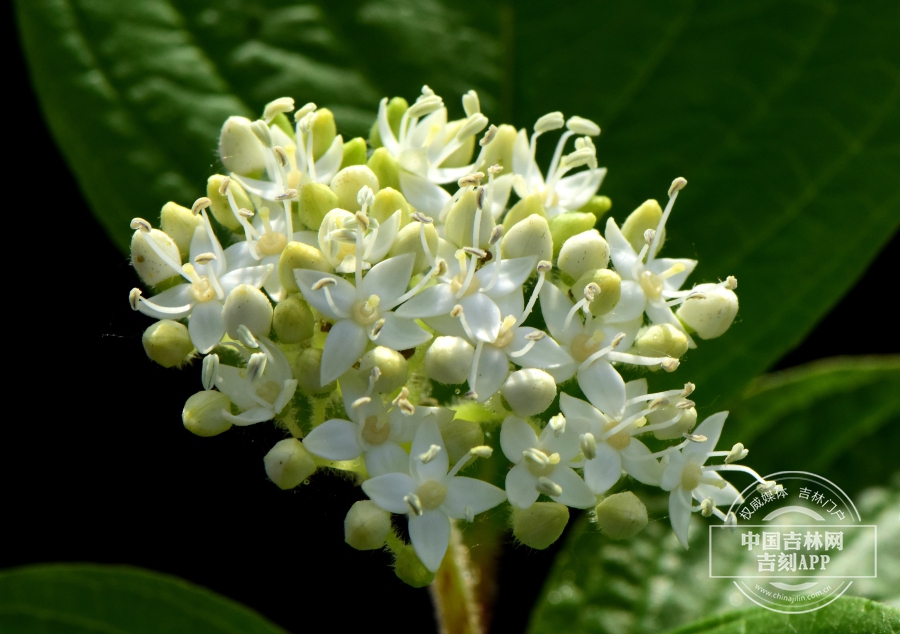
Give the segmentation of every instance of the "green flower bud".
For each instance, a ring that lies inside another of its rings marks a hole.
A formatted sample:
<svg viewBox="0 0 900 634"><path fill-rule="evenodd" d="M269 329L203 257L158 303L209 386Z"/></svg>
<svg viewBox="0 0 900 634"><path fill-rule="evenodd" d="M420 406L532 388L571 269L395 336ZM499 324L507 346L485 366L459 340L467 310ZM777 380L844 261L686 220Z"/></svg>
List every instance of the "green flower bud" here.
<svg viewBox="0 0 900 634"><path fill-rule="evenodd" d="M308 348L303 350L297 355L292 363L293 376L298 382L298 390L306 396L310 396L332 392L335 388L335 382L333 381L323 386L320 381L320 374L322 351L314 348Z"/></svg>
<svg viewBox="0 0 900 634"><path fill-rule="evenodd" d="M420 223L414 222L408 224L400 230L388 256L393 257L406 253L412 253L416 256L413 268L413 274L421 273L429 267L429 263L422 246L420 231ZM437 232L433 224L428 224L424 226L425 240L433 257L437 254L438 242Z"/></svg>
<svg viewBox="0 0 900 634"><path fill-rule="evenodd" d="M538 261L551 259L553 252L553 240L550 228L546 219L538 214L534 214L514 225L503 237L501 243L501 254L503 258L516 258L537 255Z"/></svg>
<svg viewBox="0 0 900 634"><path fill-rule="evenodd" d="M622 233L637 253L642 249L645 243L644 233L649 229L656 230L662 215L662 209L656 200L651 199L644 202L627 217L621 228ZM663 244L665 237L665 229L659 237L659 248Z"/></svg>
<svg viewBox="0 0 900 634"><path fill-rule="evenodd" d="M183 409L182 417L185 428L196 435L203 437L211 437L227 431L233 424L225 418L224 413L230 413L231 404L229 398L223 393L213 390L206 390L197 393L188 398Z"/></svg>
<svg viewBox="0 0 900 634"><path fill-rule="evenodd" d="M595 195L584 205L578 210L579 212L592 213L598 221L612 208L612 203L608 197Z"/></svg>
<svg viewBox="0 0 900 634"><path fill-rule="evenodd" d="M215 219L222 225L233 232L238 232L242 230L240 223L233 213L226 195L220 194L220 189L226 177L219 174L209 177L207 185L207 196L211 202L210 208ZM229 189L234 197L238 208L254 209L253 205L242 186L232 178L229 183Z"/></svg>
<svg viewBox="0 0 900 634"><path fill-rule="evenodd" d="M196 229L201 223L200 215L194 215L191 210L173 202L168 202L161 209L160 229L173 240L178 247L182 260L189 259L190 244Z"/></svg>
<svg viewBox="0 0 900 634"><path fill-rule="evenodd" d="M558 255L563 244L570 238L574 236L585 232L593 228L597 219L593 214L577 212L567 212L550 219L549 224L554 246L554 257Z"/></svg>
<svg viewBox="0 0 900 634"><path fill-rule="evenodd" d="M395 189L383 186L381 190L375 195L375 200L368 212L368 215L376 220L380 223L387 221L396 211L401 211L401 221L400 226L403 227L407 225L412 211L410 206L403 195Z"/></svg>
<svg viewBox="0 0 900 634"><path fill-rule="evenodd" d="M472 163L472 161L475 145L475 135L471 135L463 141L460 147L441 163L441 167L451 168L454 167L463 167ZM467 119L462 119L456 121L448 122L446 130L447 137L455 136Z"/></svg>
<svg viewBox="0 0 900 634"><path fill-rule="evenodd" d="M131 259L132 265L140 277L145 283L156 286L166 280L179 275L179 271L175 270L160 257L148 242L148 238L140 228L134 232L131 243ZM151 229L149 238L156 244L171 261L181 264L181 258L178 246L166 233L157 229Z"/></svg>
<svg viewBox="0 0 900 634"><path fill-rule="evenodd" d="M280 112L271 119L270 123L270 127L277 127L283 131L290 139L295 140L295 131L290 121L284 112Z"/></svg>
<svg viewBox="0 0 900 634"><path fill-rule="evenodd" d="M561 272L572 280L576 280L589 271L607 268L609 260L609 245L596 229L590 229L567 239L560 249L557 265Z"/></svg>
<svg viewBox="0 0 900 634"><path fill-rule="evenodd" d="M293 438L287 438L276 443L264 458L264 462L266 473L270 480L283 490L294 488L300 484L314 473L316 469L316 465L312 456L299 439Z"/></svg>
<svg viewBox="0 0 900 634"><path fill-rule="evenodd" d="M461 337L445 336L435 338L425 355L425 372L429 378L444 384L459 384L467 381L474 357L474 347Z"/></svg>
<svg viewBox="0 0 900 634"><path fill-rule="evenodd" d="M274 310L273 321L273 327L280 343L290 344L303 342L313 337L315 329L315 319L308 305L299 294L292 294L277 304Z"/></svg>
<svg viewBox="0 0 900 634"><path fill-rule="evenodd" d="M495 225L493 218L489 210L482 210L479 233L479 244L473 246L473 230L477 206L478 194L473 190L469 190L462 195L457 202L452 205L446 217L445 224L445 230L446 238L457 247L474 246L481 248L486 248Z"/></svg>
<svg viewBox="0 0 900 634"><path fill-rule="evenodd" d="M497 127L497 131L493 139L484 149L484 159L481 165L485 170L494 165L499 165L504 168L501 174L511 174L513 167L512 158L514 145L516 140L517 132L513 126L506 124L502 124Z"/></svg>
<svg viewBox="0 0 900 634"><path fill-rule="evenodd" d="M671 324L657 324L650 327L634 341L633 346L637 354L650 357L672 357L679 358L688 350L688 343L686 334Z"/></svg>
<svg viewBox="0 0 900 634"><path fill-rule="evenodd" d="M225 301L223 314L226 331L229 337L235 340L239 339L238 330L242 324L256 337L266 337L270 334L273 316L273 307L265 294L254 286L247 284L241 284L231 291Z"/></svg>
<svg viewBox="0 0 900 634"><path fill-rule="evenodd" d="M499 390L517 416L524 417L533 416L545 411L553 401L556 395L556 383L552 376L540 369L528 368L511 373L504 384Z"/></svg>
<svg viewBox="0 0 900 634"><path fill-rule="evenodd" d="M616 540L632 537L640 532L648 523L647 509L637 496L629 491L609 495L595 507L596 521L602 532L610 538Z"/></svg>
<svg viewBox="0 0 900 634"><path fill-rule="evenodd" d="M365 165L354 165L340 170L331 181L330 186L333 192L337 195L340 208L351 212L359 211L361 207L357 200L359 190L364 186L369 186L375 194L380 190L378 179L374 172Z"/></svg>
<svg viewBox="0 0 900 634"><path fill-rule="evenodd" d="M316 161L329 150L337 134L335 121L333 113L327 108L316 109L311 131L313 136L313 156Z"/></svg>
<svg viewBox="0 0 900 634"><path fill-rule="evenodd" d="M435 574L429 571L420 560L411 545L404 545L395 551L396 558L394 564L395 573L400 580L409 585L415 588L421 588L427 586L434 580Z"/></svg>
<svg viewBox="0 0 900 634"><path fill-rule="evenodd" d="M248 118L237 116L232 116L227 119L223 125L220 136L219 145L219 155L223 164L228 171L247 175L265 169L264 147L251 129L252 122Z"/></svg>
<svg viewBox="0 0 900 634"><path fill-rule="evenodd" d="M400 353L385 347L378 346L364 354L359 363L359 374L362 379L368 380L374 367L378 367L380 374L379 378L375 383L375 390L382 393L390 393L404 385L408 377L408 362Z"/></svg>
<svg viewBox="0 0 900 634"><path fill-rule="evenodd" d="M727 288L714 284L701 284L693 288L695 295L689 296L676 312L680 320L694 331L702 339L710 339L718 337L725 333L733 322L739 307L738 299L735 293Z"/></svg>
<svg viewBox="0 0 900 634"><path fill-rule="evenodd" d="M455 418L451 420L445 420L439 423L440 432L451 464L455 464L467 454L474 447L484 445L484 433L480 424L476 422Z"/></svg>
<svg viewBox="0 0 900 634"><path fill-rule="evenodd" d="M188 330L183 324L170 320L160 320L146 329L142 337L143 346L148 357L165 368L180 366L188 359L194 349Z"/></svg>
<svg viewBox="0 0 900 634"><path fill-rule="evenodd" d="M367 151L366 141L359 136L348 141L343 144L343 155L340 169L354 165L366 165Z"/></svg>
<svg viewBox="0 0 900 634"><path fill-rule="evenodd" d="M589 271L580 276L571 289L572 294L576 300L580 300L584 295L584 290L587 285L592 282L599 286L600 291L589 304L589 310L595 316L601 316L610 312L619 301L621 294L621 277L616 273L608 269L599 269L593 271Z"/></svg>
<svg viewBox="0 0 900 634"><path fill-rule="evenodd" d="M569 518L569 510L565 505L555 502L536 502L530 508L522 510L513 508L513 534L518 541L525 545L538 550L545 549L557 541L562 534Z"/></svg>
<svg viewBox="0 0 900 634"><path fill-rule="evenodd" d="M389 125L395 136L399 136L399 129L402 117L409 107L407 101L401 97L394 97L387 103L387 117ZM378 129L378 121L376 120L371 127L369 137L369 145L376 149L383 146Z"/></svg>
<svg viewBox="0 0 900 634"><path fill-rule="evenodd" d="M396 190L400 189L399 175L400 171L400 166L388 150L382 147L375 150L366 163L371 170L375 173L381 187L384 188L388 187Z"/></svg>
<svg viewBox="0 0 900 634"><path fill-rule="evenodd" d="M294 269L309 269L324 272L332 272L332 267L318 249L307 244L296 242L289 242L285 247L279 259L277 272L282 285L287 293L298 293L300 289L294 276Z"/></svg>
<svg viewBox="0 0 900 634"><path fill-rule="evenodd" d="M665 406L657 409L651 412L646 416L648 424L655 425L671 420L681 412L681 417L677 423L664 428L658 429L653 432L657 439L664 440L681 439L684 433L690 432L696 424L697 420L697 411L693 407L681 410L673 406Z"/></svg>
<svg viewBox="0 0 900 634"><path fill-rule="evenodd" d="M516 203L507 213L503 221L504 231L509 232L515 224L533 215L537 215L546 219L546 211L541 200L537 194L530 194Z"/></svg>
<svg viewBox="0 0 900 634"><path fill-rule="evenodd" d="M362 500L354 503L348 512L344 521L345 543L358 550L373 550L380 549L384 544L391 529L390 513L383 510L370 500Z"/></svg>
<svg viewBox="0 0 900 634"><path fill-rule="evenodd" d="M300 221L308 228L312 230L318 230L326 214L333 209L338 208L340 204L337 195L327 186L321 183L311 182L300 187L298 202L298 213Z"/></svg>

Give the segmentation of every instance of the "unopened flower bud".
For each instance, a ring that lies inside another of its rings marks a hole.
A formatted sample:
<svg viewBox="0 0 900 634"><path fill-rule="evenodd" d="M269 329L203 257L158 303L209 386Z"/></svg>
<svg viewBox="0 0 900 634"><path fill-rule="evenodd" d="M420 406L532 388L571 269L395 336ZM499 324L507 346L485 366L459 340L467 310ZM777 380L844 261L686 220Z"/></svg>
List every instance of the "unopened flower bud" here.
<svg viewBox="0 0 900 634"><path fill-rule="evenodd" d="M439 421L439 428L451 464L454 464L464 457L474 448L484 444L484 433L479 423L458 418L450 420Z"/></svg>
<svg viewBox="0 0 900 634"><path fill-rule="evenodd" d="M308 305L299 294L292 294L275 306L273 317L273 327L279 342L289 344L305 342L314 335L315 319Z"/></svg>
<svg viewBox="0 0 900 634"><path fill-rule="evenodd" d="M384 394L392 392L406 383L408 376L408 362L400 353L385 347L379 346L364 354L359 363L360 377L367 380L374 368L378 369L379 375L375 385L375 390Z"/></svg>
<svg viewBox="0 0 900 634"><path fill-rule="evenodd" d="M652 325L634 341L633 346L637 354L650 357L670 357L679 358L688 350L688 342L686 334L669 323Z"/></svg>
<svg viewBox="0 0 900 634"><path fill-rule="evenodd" d="M403 116L409 107L407 101L401 97L394 97L388 102L386 112L389 126L396 138L399 133L399 127ZM369 137L369 143L372 147L377 149L383 146L378 129L378 121L376 120L371 127Z"/></svg>
<svg viewBox="0 0 900 634"><path fill-rule="evenodd" d="M689 296L676 312L680 320L695 332L702 339L711 339L723 335L732 324L738 310L738 297L733 291L716 284L700 284L692 290L698 295L694 297Z"/></svg>
<svg viewBox="0 0 900 634"><path fill-rule="evenodd" d="M351 139L343 144L343 154L340 169L351 166L358 165L365 165L367 162L367 145L365 140L359 136Z"/></svg>
<svg viewBox="0 0 900 634"><path fill-rule="evenodd" d="M428 268L430 264L422 245L419 222L411 222L400 230L389 253L390 258L407 253L415 254L415 259L413 267L413 274L418 274ZM424 226L425 241L433 258L437 253L439 239L434 224L429 223Z"/></svg>
<svg viewBox="0 0 900 634"><path fill-rule="evenodd" d="M182 261L188 259L190 250L190 244L196 229L201 224L201 216L193 214L192 210L172 202L168 202L162 207L160 217L160 229L173 240L178 247Z"/></svg>
<svg viewBox="0 0 900 634"><path fill-rule="evenodd" d="M364 185L370 187L373 192L378 192L380 188L378 178L370 168L364 165L354 165L340 170L332 179L330 187L337 196L339 202L338 207L351 212L359 211L361 207L357 200L357 194Z"/></svg>
<svg viewBox="0 0 900 634"><path fill-rule="evenodd" d="M316 465L312 456L299 439L293 438L287 438L276 443L264 457L264 461L266 473L270 480L280 488L286 490L298 486L314 473L316 469Z"/></svg>
<svg viewBox="0 0 900 634"><path fill-rule="evenodd" d="M575 236L591 230L594 226L596 222L596 217L590 213L572 211L563 213L554 217L549 220L549 224L554 246L554 256L559 254L562 246L566 241Z"/></svg>
<svg viewBox="0 0 900 634"><path fill-rule="evenodd" d="M656 200L650 199L641 204L627 217L621 228L622 234L635 250L639 252L644 247L644 233L648 230L656 230L662 215L662 209ZM665 230L659 237L659 246L661 247L665 238Z"/></svg>
<svg viewBox="0 0 900 634"><path fill-rule="evenodd" d="M288 242L279 258L277 273L283 287L287 293L296 293L300 290L294 274L294 269L308 269L323 272L332 272L332 267L318 249L304 243L296 242Z"/></svg>
<svg viewBox="0 0 900 634"><path fill-rule="evenodd" d="M512 172L512 162L513 148L516 140L517 132L514 127L506 124L502 124L496 128L492 138L484 147L483 164L479 167L498 165L502 167L504 174Z"/></svg>
<svg viewBox="0 0 900 634"><path fill-rule="evenodd" d="M146 329L142 337L143 346L149 358L164 367L168 368L182 365L194 349L188 330L183 324L170 320L160 320Z"/></svg>
<svg viewBox="0 0 900 634"><path fill-rule="evenodd" d="M435 573L428 570L417 556L414 549L411 545L405 544L394 550L396 558L394 564L395 573L400 580L414 588L422 588L429 585L434 579Z"/></svg>
<svg viewBox="0 0 900 634"><path fill-rule="evenodd" d="M435 338L425 355L425 372L429 378L443 384L459 384L466 381L472 366L474 355L474 348L466 340L459 337L447 336L442 336Z"/></svg>
<svg viewBox="0 0 900 634"><path fill-rule="evenodd" d="M269 300L263 292L250 284L241 284L231 291L225 302L223 314L226 331L229 337L233 339L238 339L238 328L243 325L256 337L267 337L271 329L273 314L273 309Z"/></svg>
<svg viewBox="0 0 900 634"><path fill-rule="evenodd" d="M369 158L366 164L377 177L380 187L384 188L388 187L396 190L400 190L400 183L399 179L400 167L398 163L391 153L386 148L377 148Z"/></svg>
<svg viewBox="0 0 900 634"><path fill-rule="evenodd" d="M250 175L265 169L265 148L253 131L251 121L245 117L233 116L227 119L223 125L220 136L219 145L219 156L227 171L245 175Z"/></svg>
<svg viewBox="0 0 900 634"><path fill-rule="evenodd" d="M542 550L547 548L559 539L569 520L569 510L565 505L555 502L536 502L530 508L522 510L513 508L513 534L518 541L525 545L538 550Z"/></svg>
<svg viewBox="0 0 900 634"><path fill-rule="evenodd" d="M546 219L540 215L534 214L516 224L506 232L501 241L501 253L503 258L515 258L535 256L540 260L548 260L552 258L554 244L550 228Z"/></svg>
<svg viewBox="0 0 900 634"><path fill-rule="evenodd" d="M411 210L410 206L403 195L396 189L382 185L382 189L374 196L374 202L370 207L368 211L368 215L376 220L380 223L387 221L397 211L401 211L401 217L400 226L402 227L409 223L410 219Z"/></svg>
<svg viewBox="0 0 900 634"><path fill-rule="evenodd" d="M599 527L605 535L615 540L629 538L639 533L648 524L648 514L645 506L636 495L629 491L609 495L595 507L596 520Z"/></svg>
<svg viewBox="0 0 900 634"><path fill-rule="evenodd" d="M242 226L234 214L229 203L227 196L220 191L223 183L227 177L217 174L209 177L207 184L207 196L210 200L210 208L215 219L226 228L234 232L240 231ZM234 197L237 208L254 209L253 204L241 185L232 178L228 185L228 189Z"/></svg>
<svg viewBox="0 0 900 634"><path fill-rule="evenodd" d="M344 523L345 543L358 550L373 550L380 549L384 544L391 529L390 513L383 510L370 500L362 500L354 503L351 507L346 516Z"/></svg>
<svg viewBox="0 0 900 634"><path fill-rule="evenodd" d="M478 195L474 190L468 190L450 208L445 221L445 228L446 238L457 247L475 246L481 248L486 248L495 225L493 217L488 211L482 211L480 223L478 244L473 244L473 230L477 207Z"/></svg>
<svg viewBox="0 0 900 634"><path fill-rule="evenodd" d="M223 393L213 390L203 390L189 397L184 406L182 414L183 423L186 429L198 436L207 437L215 436L228 430L233 424L225 418L224 413L230 413L231 404L229 398Z"/></svg>
<svg viewBox="0 0 900 634"><path fill-rule="evenodd" d="M577 280L588 271L607 268L609 260L609 245L596 229L590 229L570 237L562 244L557 263L558 268L572 280Z"/></svg>
<svg viewBox="0 0 900 634"><path fill-rule="evenodd" d="M594 195L587 203L577 210L577 211L585 213L590 213L595 216L596 221L598 221L608 213L612 206L611 200L606 196Z"/></svg>
<svg viewBox="0 0 900 634"><path fill-rule="evenodd" d="M595 316L602 316L613 310L621 296L621 279L617 273L608 269L599 269L588 271L581 275L571 289L576 300L584 296L585 287L592 283L596 284L600 289L600 293L595 293L589 304L589 310Z"/></svg>
<svg viewBox="0 0 900 634"><path fill-rule="evenodd" d="M153 286L180 274L160 256L149 242L151 239L156 247L163 252L167 259L180 265L181 259L179 248L172 238L162 231L155 229L150 229L147 233L138 228L133 235L131 243L131 261L135 270L143 281Z"/></svg>
<svg viewBox="0 0 900 634"><path fill-rule="evenodd" d="M337 134L335 121L333 113L327 108L319 108L315 113L311 131L313 135L313 156L316 161L330 148Z"/></svg>
<svg viewBox="0 0 900 634"><path fill-rule="evenodd" d="M512 372L499 390L517 416L524 417L533 416L545 411L549 407L556 395L556 383L552 376L543 370L532 368L527 368Z"/></svg>
<svg viewBox="0 0 900 634"><path fill-rule="evenodd" d="M697 412L695 408L680 409L674 405L659 408L647 414L648 423L653 425L663 423L672 419L681 413L681 417L678 422L671 425L654 431L655 437L661 440L668 440L680 438L686 433L693 429L697 421Z"/></svg>
<svg viewBox="0 0 900 634"><path fill-rule="evenodd" d="M298 216L303 225L312 230L318 230L326 214L340 205L337 195L325 184L314 182L304 184L300 189L298 200Z"/></svg>
<svg viewBox="0 0 900 634"><path fill-rule="evenodd" d="M308 348L301 351L295 358L291 365L294 378L298 381L298 391L307 396L328 393L335 389L335 381L322 385L320 378L322 351L314 348Z"/></svg>
<svg viewBox="0 0 900 634"><path fill-rule="evenodd" d="M508 232L518 223L534 215L537 215L546 219L547 214L540 197L536 194L530 194L517 202L507 213L504 218L503 223L504 230Z"/></svg>

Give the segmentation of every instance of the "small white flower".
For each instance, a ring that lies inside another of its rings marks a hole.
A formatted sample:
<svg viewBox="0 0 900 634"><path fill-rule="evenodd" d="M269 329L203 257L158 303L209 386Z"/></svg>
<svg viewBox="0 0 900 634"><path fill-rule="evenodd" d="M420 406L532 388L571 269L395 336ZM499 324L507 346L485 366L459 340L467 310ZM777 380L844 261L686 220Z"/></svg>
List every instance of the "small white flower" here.
<svg viewBox="0 0 900 634"><path fill-rule="evenodd" d="M385 222L380 224L373 218L364 215L366 227L361 227L357 215L342 209L333 209L326 214L318 231L317 244L324 257L338 273L354 273L357 258L361 259L363 271L369 269L371 265L380 261L388 254L399 232L402 215L400 211L395 212ZM365 214L368 203L364 203L361 214ZM358 230L363 234L358 244L357 237Z"/></svg>
<svg viewBox="0 0 900 634"><path fill-rule="evenodd" d="M451 519L466 519L471 521L474 516L498 505L506 499L504 491L486 482L456 475L472 458L471 452L465 456L448 472L449 458L436 421L430 415L422 421L413 441L409 458L409 473L388 473L365 481L362 485L363 490L376 505L389 512L408 515L410 539L417 555L428 570L437 572L449 544Z"/></svg>

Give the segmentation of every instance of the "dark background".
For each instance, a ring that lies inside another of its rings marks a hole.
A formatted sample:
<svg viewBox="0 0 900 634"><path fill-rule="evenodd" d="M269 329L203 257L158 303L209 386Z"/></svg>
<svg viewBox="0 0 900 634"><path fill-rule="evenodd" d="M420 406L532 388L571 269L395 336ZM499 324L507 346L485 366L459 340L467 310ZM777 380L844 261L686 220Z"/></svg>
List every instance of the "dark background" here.
<svg viewBox="0 0 900 634"><path fill-rule="evenodd" d="M141 347L141 334L152 320L130 310L126 294L138 281L126 256L116 250L93 218L43 121L21 57L11 15L7 14L7 59L4 203L10 268L4 281L18 296L6 300L5 334L13 349L8 350L6 392L12 411L3 422L2 461L4 547L0 556L0 568L57 560L137 565L182 577L250 606L294 633L325 622L345 629L371 624L374 615L407 631L426 632L434 629L428 592L407 587L394 577L386 552L357 552L343 543L343 517L354 500L365 498L351 482L321 474L292 492L282 492L267 480L261 458L282 435L269 424L233 429L217 438L197 438L183 429L179 415L186 397L201 389L198 363L184 371L166 370L148 361ZM859 322L862 311L877 311L889 288L896 287L896 268L887 259L898 252L896 237L855 287L805 341L778 364L779 370L827 356L887 353L886 340ZM494 631L522 632L554 552L508 548L501 562Z"/></svg>

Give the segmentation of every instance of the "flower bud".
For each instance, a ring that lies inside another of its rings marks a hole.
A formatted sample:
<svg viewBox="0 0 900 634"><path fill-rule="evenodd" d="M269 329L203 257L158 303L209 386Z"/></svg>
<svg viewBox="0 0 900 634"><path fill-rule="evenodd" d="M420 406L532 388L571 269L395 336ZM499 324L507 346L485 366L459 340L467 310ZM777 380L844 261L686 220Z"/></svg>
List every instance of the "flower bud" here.
<svg viewBox="0 0 900 634"><path fill-rule="evenodd" d="M415 588L421 588L427 586L434 580L435 574L427 569L418 557L414 549L411 545L405 544L395 550L395 554L396 558L394 564L395 573L400 580L409 585Z"/></svg>
<svg viewBox="0 0 900 634"><path fill-rule="evenodd" d="M671 324L666 323L653 325L649 328L634 341L633 346L637 354L650 357L670 357L679 358L688 350L688 343L686 334Z"/></svg>
<svg viewBox="0 0 900 634"><path fill-rule="evenodd" d="M320 251L314 247L300 242L289 242L285 247L279 259L277 272L280 282L287 293L298 293L300 290L294 275L294 269L308 269L323 272L331 272L332 268Z"/></svg>
<svg viewBox="0 0 900 634"><path fill-rule="evenodd" d="M419 222L411 222L400 230L389 253L390 258L406 253L412 253L416 256L413 268L413 274L419 274L430 266L422 246ZM424 229L425 240L433 257L437 254L438 244L438 236L434 224L427 224Z"/></svg>
<svg viewBox="0 0 900 634"><path fill-rule="evenodd" d="M382 185L382 189L375 195L375 200L368 212L368 215L376 220L380 223L387 221L396 211L401 211L401 221L400 226L402 227L409 223L411 208L403 195L396 189Z"/></svg>
<svg viewBox="0 0 900 634"><path fill-rule="evenodd" d="M287 438L276 443L270 451L264 456L264 462L266 473L270 480L283 490L294 488L300 484L314 473L316 469L316 465L312 456L299 439L293 438Z"/></svg>
<svg viewBox="0 0 900 634"><path fill-rule="evenodd" d="M688 297L676 312L680 320L694 331L702 339L710 339L718 337L725 333L732 323L738 310L738 298L733 291L715 284L701 284L692 289L697 293L703 293L700 297Z"/></svg>
<svg viewBox="0 0 900 634"><path fill-rule="evenodd" d="M134 232L131 243L131 262L136 272L145 283L155 286L166 280L180 274L162 259L148 242L148 238L140 228ZM157 229L151 229L149 233L149 239L153 240L156 246L172 261L181 264L181 258L178 246L166 233Z"/></svg>
<svg viewBox="0 0 900 634"><path fill-rule="evenodd" d="M306 348L297 355L291 364L293 376L298 382L298 390L306 396L310 396L332 392L335 388L335 382L333 381L323 386L320 381L320 374L322 351L314 348Z"/></svg>
<svg viewBox="0 0 900 634"><path fill-rule="evenodd" d="M263 292L250 284L241 284L231 291L225 301L223 314L226 331L229 337L238 340L238 328L242 325L246 326L252 334L258 337L267 337L271 329L273 314L273 309L269 300Z"/></svg>
<svg viewBox="0 0 900 634"><path fill-rule="evenodd" d="M226 177L222 175L217 174L209 177L207 185L207 196L211 202L210 208L215 219L222 225L233 232L238 232L242 230L241 225L231 209L227 196L220 193L220 189ZM229 183L229 190L234 197L238 208L254 209L253 205L242 186L232 178Z"/></svg>
<svg viewBox="0 0 900 634"><path fill-rule="evenodd" d="M572 280L577 280L588 271L607 268L609 260L609 245L596 229L590 229L567 239L560 249L557 265L560 270Z"/></svg>
<svg viewBox="0 0 900 634"><path fill-rule="evenodd" d="M298 216L303 225L312 230L318 230L326 214L333 209L340 206L337 195L327 186L321 183L311 182L305 184L300 188L298 200Z"/></svg>
<svg viewBox="0 0 900 634"><path fill-rule="evenodd" d="M227 119L223 125L220 136L219 145L219 156L226 169L230 172L247 175L263 170L265 166L264 147L251 128L252 123L247 117L233 116Z"/></svg>
<svg viewBox="0 0 900 634"><path fill-rule="evenodd" d="M191 210L173 202L168 202L161 209L160 229L173 240L178 247L182 260L189 259L190 245L196 229L201 224L201 216L193 214Z"/></svg>
<svg viewBox="0 0 900 634"><path fill-rule="evenodd" d="M645 243L644 233L649 229L656 230L662 215L662 209L656 200L651 199L644 202L627 217L621 228L622 234L636 251L640 252ZM658 245L662 246L665 236L665 230L659 238Z"/></svg>
<svg viewBox="0 0 900 634"><path fill-rule="evenodd" d="M367 186L377 193L380 189L378 178L370 168L364 165L354 165L340 170L331 181L330 187L337 196L339 202L338 207L351 212L359 211L361 207L357 200L358 193L363 186Z"/></svg>
<svg viewBox="0 0 900 634"><path fill-rule="evenodd" d="M565 505L555 502L536 502L530 508L522 510L513 508L513 534L518 541L525 545L538 550L544 550L559 539L569 519L569 510Z"/></svg>
<svg viewBox="0 0 900 634"><path fill-rule="evenodd" d="M608 269L599 269L584 273L573 285L571 291L576 300L582 299L584 293L584 289L588 284L593 282L599 286L600 291L589 304L589 310L595 316L601 316L610 312L618 302L621 296L621 279L617 273Z"/></svg>
<svg viewBox="0 0 900 634"><path fill-rule="evenodd" d="M467 454L473 448L484 444L484 433L479 423L458 418L439 422L439 429L451 464L455 464Z"/></svg>
<svg viewBox="0 0 900 634"><path fill-rule="evenodd" d="M359 136L348 141L343 144L343 155L340 169L350 166L357 165L365 165L367 161L367 150L366 141Z"/></svg>
<svg viewBox="0 0 900 634"><path fill-rule="evenodd" d="M503 124L498 126L493 139L484 147L484 159L480 167L489 167L495 165L500 165L503 169L502 174L512 174L513 161L512 163L513 148L516 140L517 132L513 126L507 124Z"/></svg>
<svg viewBox="0 0 900 634"><path fill-rule="evenodd" d="M399 135L399 128L403 115L409 108L408 103L403 97L394 97L387 103L387 117L389 125L395 137ZM377 149L383 146L378 129L378 121L376 120L371 127L369 137L369 143L373 148Z"/></svg>
<svg viewBox="0 0 900 634"><path fill-rule="evenodd" d="M501 253L503 258L516 258L536 255L539 260L551 260L553 252L553 240L550 228L546 219L540 215L533 214L513 226L503 237L501 243Z"/></svg>
<svg viewBox="0 0 900 634"><path fill-rule="evenodd" d="M408 376L408 362L400 353L385 347L379 346L364 354L359 363L359 374L362 379L368 380L374 367L378 367L380 375L375 384L375 390L382 393L389 393L399 388L406 383Z"/></svg>
<svg viewBox="0 0 900 634"><path fill-rule="evenodd" d="M279 342L289 344L305 342L315 334L315 319L308 305L299 294L292 294L275 306L273 317L273 327Z"/></svg>
<svg viewBox="0 0 900 634"><path fill-rule="evenodd" d="M481 248L487 247L490 236L495 224L492 216L489 210L482 210L479 232L479 244L473 245L473 231L478 195L477 191L469 190L464 193L457 202L452 205L445 220L445 230L446 238L457 247L474 246Z"/></svg>
<svg viewBox="0 0 900 634"><path fill-rule="evenodd" d="M663 423L672 419L681 413L681 417L677 423L654 431L654 435L657 439L664 440L680 439L686 433L690 432L696 424L697 420L697 412L695 408L680 409L673 406L665 406L657 409L651 412L646 416L648 424L653 425Z"/></svg>
<svg viewBox="0 0 900 634"><path fill-rule="evenodd" d="M467 135L465 139L457 150L456 150L441 163L442 168L464 167L472 162L475 145L476 136L486 125L486 118L478 112L470 119L464 119L448 122L445 131L446 137L449 139L456 136L465 126ZM467 124L475 123L474 128ZM473 129L477 131L472 132Z"/></svg>
<svg viewBox="0 0 900 634"><path fill-rule="evenodd" d="M375 150L369 158L366 164L375 174L382 188L389 187L393 189L400 190L400 185L399 178L400 168L397 162L387 149L382 147Z"/></svg>
<svg viewBox="0 0 900 634"><path fill-rule="evenodd" d="M346 516L344 523L345 543L358 550L373 550L380 549L384 544L391 529L390 513L383 510L370 500L362 500L354 503L351 507Z"/></svg>
<svg viewBox="0 0 900 634"><path fill-rule="evenodd" d="M503 225L506 232L510 231L515 224L533 215L537 215L546 219L546 211L540 198L535 194L530 194L517 202L507 213L503 221Z"/></svg>
<svg viewBox="0 0 900 634"><path fill-rule="evenodd" d="M184 406L182 414L183 424L187 430L201 437L211 437L227 431L233 424L225 418L224 413L230 413L231 400L224 394L214 390L203 390L189 397Z"/></svg>
<svg viewBox="0 0 900 634"><path fill-rule="evenodd" d="M442 336L435 338L425 355L425 372L429 378L444 384L459 384L466 381L472 366L474 355L474 347L461 337L447 336Z"/></svg>
<svg viewBox="0 0 900 634"><path fill-rule="evenodd" d="M504 384L499 390L517 416L524 417L533 416L545 411L549 407L556 395L556 383L552 376L540 369L528 368L511 373Z"/></svg>
<svg viewBox="0 0 900 634"><path fill-rule="evenodd" d="M593 214L598 222L611 208L612 203L609 197L594 195L587 203L576 211Z"/></svg>
<svg viewBox="0 0 900 634"><path fill-rule="evenodd" d="M182 365L194 349L188 330L183 324L175 321L164 319L153 324L144 331L142 338L143 346L148 357L162 366L168 368Z"/></svg>
<svg viewBox="0 0 900 634"><path fill-rule="evenodd" d="M317 160L328 151L336 136L337 132L333 113L327 108L320 108L315 111L311 131L313 135L313 154L314 160Z"/></svg>
<svg viewBox="0 0 900 634"><path fill-rule="evenodd" d="M616 540L632 537L640 532L648 524L648 514L645 506L636 495L629 491L609 495L595 507L596 521L602 532L610 538Z"/></svg>
<svg viewBox="0 0 900 634"><path fill-rule="evenodd" d="M593 228L596 222L596 218L593 214L578 212L567 212L550 219L549 224L554 246L554 256L559 254L562 246L568 239L574 236L588 231Z"/></svg>

